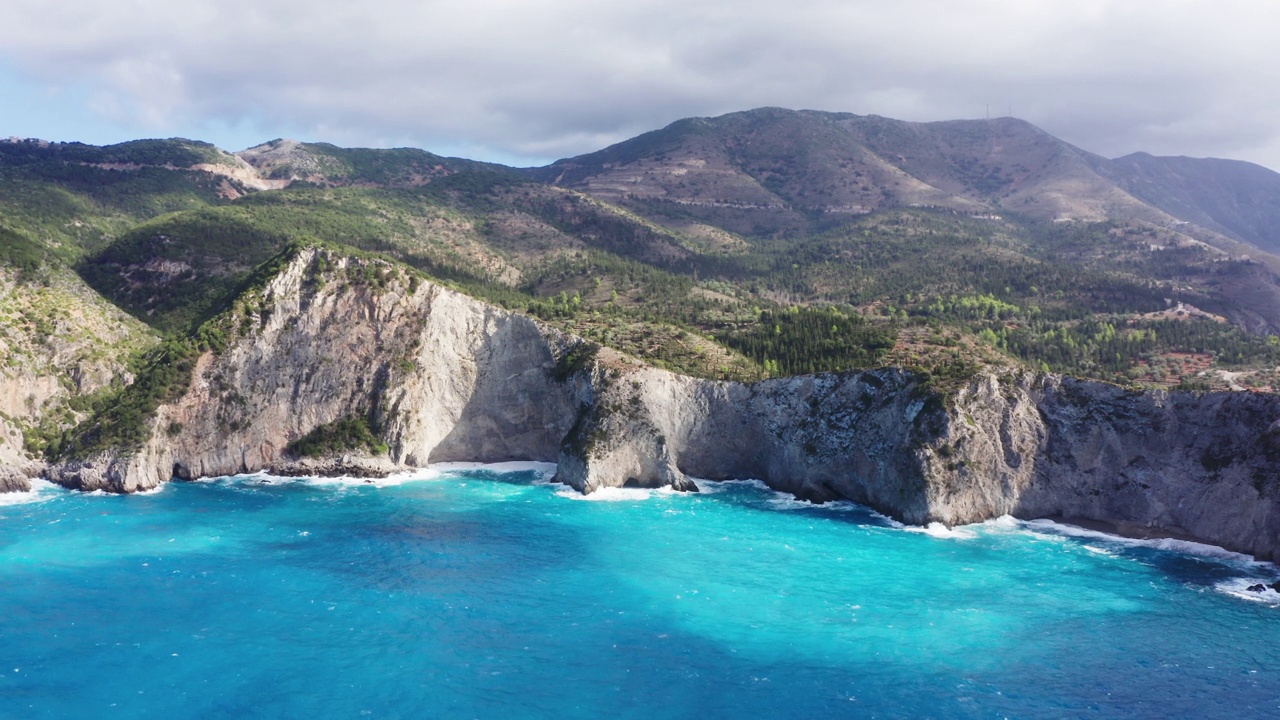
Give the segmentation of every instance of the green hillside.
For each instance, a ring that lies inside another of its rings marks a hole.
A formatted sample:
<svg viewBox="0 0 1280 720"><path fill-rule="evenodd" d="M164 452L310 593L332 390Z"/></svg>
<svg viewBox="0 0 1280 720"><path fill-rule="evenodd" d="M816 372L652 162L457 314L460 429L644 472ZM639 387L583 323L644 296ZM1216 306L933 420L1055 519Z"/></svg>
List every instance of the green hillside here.
<svg viewBox="0 0 1280 720"><path fill-rule="evenodd" d="M103 148L23 142L0 143L0 258L26 273L50 264L70 265L97 292L162 334L181 339L230 304L250 273L294 241L318 241L386 255L466 292L672 369L704 377L741 379L896 364L958 380L985 364L1016 364L1127 384L1193 387L1271 386L1279 359L1273 337L1278 287L1270 261L1230 255L1182 227L1134 218L1062 222L1038 215L974 210L967 202L1029 185L1001 180L1032 159L1043 175L1059 168L1079 179L1086 156L1059 157L1057 141L1023 124L914 126L884 119L758 111L714 121L689 120L593 155L525 173L409 149L371 150L277 140L235 156L198 142L142 141ZM884 154L905 144L933 147L898 163L954 199L940 206L910 207L888 202L856 212L830 212L831 205L899 192L867 152ZM698 159L738 168L715 175L675 174L657 184L685 195L601 192L593 179L621 165L643 165L653 171ZM994 132L1018 144L1021 160L982 165L983 142ZM855 186L839 179L844 171L855 173Z"/></svg>
<svg viewBox="0 0 1280 720"><path fill-rule="evenodd" d="M89 146L77 143L53 144L34 141L0 142L0 217L10 229L40 243L66 261L74 261L103 246L139 222L166 213L225 202L225 178L191 168L196 164L226 165L235 161L235 157L208 144L182 140L145 140L104 147Z"/></svg>

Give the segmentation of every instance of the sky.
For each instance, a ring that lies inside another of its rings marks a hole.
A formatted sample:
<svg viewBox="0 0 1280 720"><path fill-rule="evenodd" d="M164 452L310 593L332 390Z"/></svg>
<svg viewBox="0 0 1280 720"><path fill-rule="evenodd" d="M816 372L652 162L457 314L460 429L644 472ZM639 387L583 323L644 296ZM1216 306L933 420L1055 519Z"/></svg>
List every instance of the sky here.
<svg viewBox="0 0 1280 720"><path fill-rule="evenodd" d="M59 0L5 0L0 30L0 135L103 144L144 137L190 136L234 151L279 137L370 147L414 146L445 154L517 165L534 165L594 150L688 116L709 116L764 106L849 112L918 121L1015 115L1085 149L1111 158L1132 152L1244 159L1280 170L1280 49L1273 36L1280 23L1280 4L1237 0L814 0L708 2L699 0L361 0Z"/></svg>

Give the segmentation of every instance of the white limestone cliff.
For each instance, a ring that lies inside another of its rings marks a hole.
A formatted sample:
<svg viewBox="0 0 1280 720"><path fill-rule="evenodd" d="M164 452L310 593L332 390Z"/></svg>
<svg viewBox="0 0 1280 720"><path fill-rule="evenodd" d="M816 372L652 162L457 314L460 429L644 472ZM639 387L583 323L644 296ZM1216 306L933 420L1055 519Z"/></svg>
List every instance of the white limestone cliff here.
<svg viewBox="0 0 1280 720"><path fill-rule="evenodd" d="M262 289L261 303L223 350L199 356L190 386L179 399L159 406L141 448L116 448L49 469L52 479L73 487L130 492L171 480L275 469L379 474L438 461L558 461L558 480L583 492L626 485L696 490L689 478L759 478L774 488L816 500L851 498L908 523L967 523L1007 514L1023 518L1061 516L1176 533L1271 559L1280 548L1280 397L1253 393L1138 393L1110 385L1023 372L987 372L960 389L941 393L905 371L891 369L778 379L751 384L705 381L655 369L607 349L594 350L577 338L431 283L419 282L389 263L305 249ZM284 449L322 425L348 417L370 418L388 451L300 461ZM344 281L372 273L383 279L373 284Z"/></svg>

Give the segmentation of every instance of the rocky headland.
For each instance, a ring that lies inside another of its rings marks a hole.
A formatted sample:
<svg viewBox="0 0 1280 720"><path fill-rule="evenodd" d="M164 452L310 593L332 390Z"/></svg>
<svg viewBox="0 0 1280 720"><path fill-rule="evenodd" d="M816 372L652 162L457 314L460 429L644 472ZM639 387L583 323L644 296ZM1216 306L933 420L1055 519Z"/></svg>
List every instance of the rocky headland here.
<svg viewBox="0 0 1280 720"><path fill-rule="evenodd" d="M220 320L224 337L192 358L191 378L150 412L141 442L96 447L44 468L48 478L72 488L133 492L172 480L250 472L383 474L431 462L529 460L558 462L558 480L583 492L626 485L696 490L689 478L759 478L774 488L817 501L848 498L909 523L962 524L999 516L1080 518L1179 534L1272 560L1280 549L1280 396L1256 393L1135 392L1112 385L1010 369L986 371L961 388L939 388L920 376L892 368L741 383L708 381L669 373L441 286L385 261L308 248L297 250L269 280ZM333 428L365 427L376 442L350 448L321 442Z"/></svg>

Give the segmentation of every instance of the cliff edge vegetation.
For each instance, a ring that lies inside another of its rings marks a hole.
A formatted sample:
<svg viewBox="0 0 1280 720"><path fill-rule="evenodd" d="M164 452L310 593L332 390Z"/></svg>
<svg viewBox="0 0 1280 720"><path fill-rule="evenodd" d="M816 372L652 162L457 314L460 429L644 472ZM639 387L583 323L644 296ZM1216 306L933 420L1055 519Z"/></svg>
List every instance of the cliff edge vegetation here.
<svg viewBox="0 0 1280 720"><path fill-rule="evenodd" d="M923 373L891 368L824 373L744 383L702 379L662 370L524 315L494 307L428 280L392 261L301 244L285 251L234 305L202 327L207 343L192 346L179 368L186 379L157 394L144 376L122 392L120 405L147 399L148 413L129 442L104 442L102 418L91 419L73 432L50 476L71 487L129 492L180 479L269 470L383 474L436 461L529 459L558 462L558 480L584 492L621 486L696 488L689 478L760 478L774 488L817 501L848 498L910 523L967 523L1007 514L1022 517L1060 516L1119 523L1190 536L1269 559L1280 547L1280 446L1272 436L1280 419L1280 397L1266 393L1139 391L1009 367L985 367L947 384Z"/></svg>
<svg viewBox="0 0 1280 720"><path fill-rule="evenodd" d="M380 473L440 459L559 461L562 481L586 492L620 483L694 489L689 477L756 477L803 497L857 499L909 522L966 522L997 514L1058 514L1151 525L1263 554L1274 551L1273 392L1280 382L1280 259L1266 252L1270 178L1260 167L1217 163L1201 189L1176 181L1193 164L1146 158L1106 161L1017 122L918 124L845 115L765 109L710 119L693 119L592 154L525 171L407 150L347 149L280 139L237 154L181 138L96 146L34 141L0 141L0 275L5 363L0 489L20 489L43 468L68 486L127 492L170 480L246 471ZM1233 193L1245 176L1256 193Z"/></svg>

